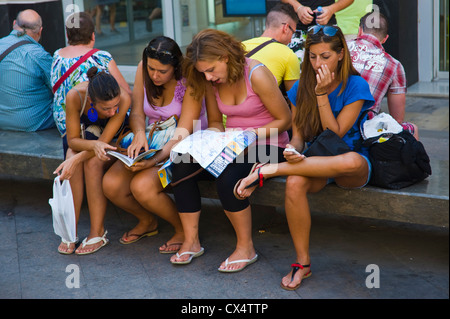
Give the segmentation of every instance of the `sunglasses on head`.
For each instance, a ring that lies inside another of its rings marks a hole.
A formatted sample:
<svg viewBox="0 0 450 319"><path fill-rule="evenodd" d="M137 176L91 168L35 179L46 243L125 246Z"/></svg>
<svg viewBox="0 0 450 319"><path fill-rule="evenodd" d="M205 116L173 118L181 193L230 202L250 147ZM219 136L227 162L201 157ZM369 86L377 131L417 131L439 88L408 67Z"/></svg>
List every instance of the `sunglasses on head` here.
<svg viewBox="0 0 450 319"><path fill-rule="evenodd" d="M174 57L171 52L165 50L161 50L159 51L153 47L151 46L145 48L146 54L149 58L156 59L162 62L163 63L169 63L172 59L173 61Z"/></svg>
<svg viewBox="0 0 450 319"><path fill-rule="evenodd" d="M333 26L321 25L315 25L308 28L308 33L315 35L316 34L321 30L322 30L323 34L330 37L335 36L338 30L337 28Z"/></svg>

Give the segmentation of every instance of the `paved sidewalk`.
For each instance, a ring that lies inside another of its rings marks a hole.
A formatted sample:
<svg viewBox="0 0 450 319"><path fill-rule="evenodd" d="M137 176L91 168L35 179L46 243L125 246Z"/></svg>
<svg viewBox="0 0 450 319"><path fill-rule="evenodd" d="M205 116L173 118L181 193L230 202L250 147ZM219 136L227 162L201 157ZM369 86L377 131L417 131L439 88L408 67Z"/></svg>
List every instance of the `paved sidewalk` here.
<svg viewBox="0 0 450 319"><path fill-rule="evenodd" d="M186 266L175 266L169 263L170 255L159 254L157 250L172 234L171 226L161 220L159 235L128 246L121 245L118 240L122 234L133 226L135 221L131 216L112 206L108 208L106 222L110 244L94 254L85 256L61 255L56 251L60 239L53 233L51 211L48 200L51 196L52 183L48 181L0 179L0 298L89 299L117 298L184 299L333 299L337 298L366 299L447 299L449 295L449 252L448 229L444 229L349 217L313 214L313 225L311 237L312 276L297 291L289 292L279 288L281 277L288 273L290 265L294 260L293 248L283 210L275 212L254 211L254 243L260 257L258 261L240 273L224 274L217 271L217 267L232 252L235 242L233 230L216 200L204 200L204 209L200 225L200 233L205 254ZM81 239L89 233L88 209L84 207L79 225L79 235ZM379 270L379 288L367 288L366 282L375 283L368 275L375 275L374 268ZM79 288L67 288L78 282L71 280L79 272Z"/></svg>
<svg viewBox="0 0 450 319"><path fill-rule="evenodd" d="M234 232L218 201L204 199L199 233L206 253L187 266L175 266L169 263L170 255L158 254L158 247L170 238L173 230L165 221L160 221L160 234L127 246L119 244L118 239L137 223L132 216L111 205L107 209L106 224L110 244L94 254L85 256L63 255L56 253L60 238L53 233L51 210L47 200L52 196L52 181L15 178L0 175L0 299L158 299L155 305L164 305L169 313L179 314L189 306L199 306L203 304L220 305L223 313L227 303L268 303L271 309L279 309L270 303L279 302L294 310L290 302L301 299L449 299L449 229L312 212L311 254L313 275L304 281L300 289L290 292L279 288L281 278L289 272L291 263L296 259L283 208L273 212L255 208L253 215L254 243L260 260L240 273L224 274L217 271L218 265L232 253L235 243ZM420 127L421 139L433 160L446 161L446 170L441 175L448 195L448 131L448 99L428 99L408 96L407 119L417 123ZM84 206L79 226L79 235L82 240L89 232L88 207ZM377 284L376 274L379 274L379 288L367 288ZM162 299L179 299L174 304ZM70 287L79 283L79 289Z"/></svg>

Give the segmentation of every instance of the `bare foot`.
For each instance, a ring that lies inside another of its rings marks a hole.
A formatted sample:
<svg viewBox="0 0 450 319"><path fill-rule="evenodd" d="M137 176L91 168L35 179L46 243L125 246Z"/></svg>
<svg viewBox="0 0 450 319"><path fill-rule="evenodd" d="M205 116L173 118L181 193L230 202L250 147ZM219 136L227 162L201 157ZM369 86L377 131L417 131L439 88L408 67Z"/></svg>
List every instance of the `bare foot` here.
<svg viewBox="0 0 450 319"><path fill-rule="evenodd" d="M178 252L180 255L185 252L199 252L202 248L200 244L200 242L190 243L184 242ZM178 257L176 254L169 259L173 263L185 262L186 261L190 258L190 255L186 254L182 256Z"/></svg>
<svg viewBox="0 0 450 319"><path fill-rule="evenodd" d="M67 243L61 242L58 248L58 252L62 254L71 254L75 251L75 247L76 243Z"/></svg>
<svg viewBox="0 0 450 319"><path fill-rule="evenodd" d="M154 219L150 222L144 222L140 221L134 228L129 231L125 233L119 241L123 244L128 244L133 243L139 240L144 237L149 237L157 234L158 233L157 226L158 228L158 223L156 219Z"/></svg>
<svg viewBox="0 0 450 319"><path fill-rule="evenodd" d="M234 272L242 270L248 265L252 263L257 260L257 255L253 247L250 249L236 249L227 259L227 260L222 263L219 268L219 271L228 272ZM235 262L237 261L243 261L241 262Z"/></svg>
<svg viewBox="0 0 450 319"><path fill-rule="evenodd" d="M252 173L250 173L247 177L242 179L237 183L236 192L236 197L241 199L249 197L251 195L258 185L261 185L263 178L264 180L263 173L263 167L267 164L258 164L254 169ZM255 185L253 186L249 186L253 184Z"/></svg>
<svg viewBox="0 0 450 319"><path fill-rule="evenodd" d="M184 233L179 233L181 234L176 233L173 237L159 248L159 252L161 253L165 253L169 254L171 253L175 253L180 250L184 241Z"/></svg>
<svg viewBox="0 0 450 319"><path fill-rule="evenodd" d="M289 274L282 278L281 285L282 288L288 290L294 290L300 287L302 280L309 277L311 274L310 265L308 264L303 265L299 264L293 264L292 266L293 268ZM301 266L303 267L298 267Z"/></svg>

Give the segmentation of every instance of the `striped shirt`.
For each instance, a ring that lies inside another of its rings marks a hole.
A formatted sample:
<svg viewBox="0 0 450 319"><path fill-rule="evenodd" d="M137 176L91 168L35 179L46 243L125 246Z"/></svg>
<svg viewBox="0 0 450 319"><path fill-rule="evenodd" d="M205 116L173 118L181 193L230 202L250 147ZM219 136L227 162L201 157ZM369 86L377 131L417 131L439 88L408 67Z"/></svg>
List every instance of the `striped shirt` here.
<svg viewBox="0 0 450 319"><path fill-rule="evenodd" d="M4 130L33 131L45 129L55 126L51 110L53 97L50 80L50 73L52 61L51 55L38 43L34 39L27 35L17 37L18 31L14 30L7 36L0 39L0 53L2 53L14 44L25 39L33 43L23 45L9 53L0 63L0 129Z"/></svg>

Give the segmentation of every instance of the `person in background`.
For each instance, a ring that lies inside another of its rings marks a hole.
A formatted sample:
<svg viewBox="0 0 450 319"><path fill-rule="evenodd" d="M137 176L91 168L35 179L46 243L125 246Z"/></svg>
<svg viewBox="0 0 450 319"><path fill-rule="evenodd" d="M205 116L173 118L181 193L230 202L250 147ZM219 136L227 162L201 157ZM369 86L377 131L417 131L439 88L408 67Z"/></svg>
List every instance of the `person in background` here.
<svg viewBox="0 0 450 319"><path fill-rule="evenodd" d="M200 118L199 125L196 129L207 128L207 123L204 104L192 97L192 89L186 86L185 80L182 75L181 65L183 60L182 52L176 42L168 37L161 36L151 40L143 52L142 61L138 64L133 91L133 104L130 116L130 123L134 136L131 144L127 150L129 156L134 158L142 148L148 150L148 143L145 130L146 126L145 121L148 117L148 124L153 123L158 120L164 121L173 115L177 115L179 119L178 126L173 138L158 152L152 157L140 161L131 167L124 165L121 161L117 161L106 173L103 180L103 189L107 197L117 206L137 217L138 223L134 228L124 234L120 240L121 244L131 244L145 237L156 235L158 231L158 221L154 214L168 221L175 228L175 235L170 239L159 249L160 253L174 253L179 250L184 240L183 228L174 202L164 191L158 175L159 164L165 162L169 157L171 148L181 139L194 130L194 122Z"/></svg>
<svg viewBox="0 0 450 319"><path fill-rule="evenodd" d="M307 194L318 192L331 182L345 188L359 188L366 185L371 175L371 166L368 156L368 150L361 147L361 136L358 125L358 120L365 111L373 105L374 101L367 83L353 67L344 36L339 27L318 25L310 27L305 44L305 58L300 79L288 93L292 106L293 119L292 126L293 136L287 147L296 149L296 152L285 150L284 155L288 162L264 165L244 179L237 186L238 196L249 197L258 185L262 186L265 179L277 176L288 176L286 181L285 208L288 223L296 254L296 259L291 271L281 280L281 288L288 290L294 290L300 287L302 280L311 276L311 263L309 249L311 217ZM305 149L305 143L311 143L314 138L327 128L334 132L350 147L351 151L337 156L315 156L305 157L302 153Z"/></svg>
<svg viewBox="0 0 450 319"><path fill-rule="evenodd" d="M187 48L183 69L189 85L193 87L196 99L200 100L205 97L206 101L209 129L224 131L223 114L227 115L227 130L252 130L257 136L256 145L248 148L248 153L229 164L216 180L217 191L223 208L235 231L237 240L235 251L217 269L222 272L239 272L258 259L253 243L252 236L251 206L246 198L236 198L234 194L234 186L238 180L246 176L255 168L255 160L263 161L260 156L269 155L268 159L276 162L283 160L282 152L289 138L286 130L290 127L291 113L272 73L260 62L245 57L245 52L242 43L227 33L218 30L206 29L198 33ZM185 234L185 241L176 255L171 257L172 264L189 264L193 258L202 255L204 251L199 238L199 220L201 212L201 195L196 181L204 178L209 179L214 177L205 170L193 177L183 180L201 168L197 162L173 162L172 179L177 184L172 187Z"/></svg>
<svg viewBox="0 0 450 319"><path fill-rule="evenodd" d="M304 55L304 44L307 35L307 31L309 27L316 24L325 25L333 25L337 24L335 13L340 11L346 8L354 2L354 0L299 0L301 1L293 0L281 0L282 2L290 4L293 8L298 16L299 20L296 31L292 37L291 42L288 46L295 52L301 63L302 63ZM319 12L318 7L321 7L322 12Z"/></svg>
<svg viewBox="0 0 450 319"><path fill-rule="evenodd" d="M153 32L153 24L152 26L153 20L163 17L162 16L162 5L161 0L156 0L158 1L152 1L154 2L154 6L151 11L151 12L146 20L146 30L149 32Z"/></svg>
<svg viewBox="0 0 450 319"><path fill-rule="evenodd" d="M337 25L340 27L344 34L347 41L356 39L358 32L360 20L365 14L372 11L373 4L373 0L356 0L351 5L344 9L335 13L337 21Z"/></svg>
<svg viewBox="0 0 450 319"><path fill-rule="evenodd" d="M265 65L275 76L280 87L282 84L287 92L299 78L300 74L300 67L298 59L291 49L287 47L291 40L293 34L295 30L298 18L290 5L282 3L277 3L269 12L266 18L265 29L261 36L243 41L246 51L250 52L262 44L273 39L278 42L270 43L248 57L259 61Z"/></svg>
<svg viewBox="0 0 450 319"><path fill-rule="evenodd" d="M52 116L52 103L53 97L50 80L50 72L52 60L51 56L39 43L43 30L41 17L36 11L28 9L20 12L13 23L13 29L9 35L0 39L0 56L4 55L0 62L0 129L4 130L27 131L35 131L48 129L55 126ZM28 42L18 47L12 47L25 40Z"/></svg>
<svg viewBox="0 0 450 319"><path fill-rule="evenodd" d="M108 6L109 16L110 32L115 33L119 33L119 31L115 28L116 10L116 6L119 1L120 0L94 0L97 5L96 5L94 10L93 13L95 16L95 30L98 37L105 35L101 29L101 21L103 13L106 4Z"/></svg>
<svg viewBox="0 0 450 319"><path fill-rule="evenodd" d="M386 17L379 12L368 13L361 18L357 40L348 42L348 46L352 57L353 65L361 75L369 84L372 94L375 99L375 103L372 109L379 114L382 100L386 95L389 113L398 123L402 125L403 129L409 132L418 140L419 138L418 128L416 124L404 121L406 98L406 78L404 69L401 63L384 50L383 45L388 40L388 21ZM373 117L372 112L369 117Z"/></svg>
<svg viewBox="0 0 450 319"><path fill-rule="evenodd" d="M85 190L86 193L91 223L90 232L75 252L76 242L67 242L63 240L58 248L59 253L70 254L74 252L79 255L91 254L97 251L108 243L107 232L104 227L104 218L106 213L107 201L102 189L102 179L105 172L114 161L105 153L109 150L113 150L117 148L109 144L124 128L127 118L127 112L131 104L131 98L127 92L119 86L114 77L104 71L100 71L97 67L92 67L87 71L88 81L80 83L71 89L67 95L67 132L66 136L67 144L67 159L55 169L55 174L60 174L60 180L68 179L71 186L77 224L79 219Z"/></svg>
<svg viewBox="0 0 450 319"><path fill-rule="evenodd" d="M51 81L53 87L65 73L86 54L94 48L95 42L94 24L89 14L85 12L77 12L69 16L66 21L66 31L69 45L63 48L56 50L53 56L53 62L51 66ZM99 50L90 56L69 75L54 92L53 107L53 117L60 134L64 138L66 131L66 95L71 89L80 83L88 80L87 75L87 70L94 66L102 70L106 70L115 78L119 85L131 96L131 90L118 68L116 63L110 53L102 50ZM67 148L64 152L66 155Z"/></svg>

